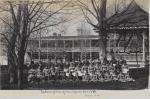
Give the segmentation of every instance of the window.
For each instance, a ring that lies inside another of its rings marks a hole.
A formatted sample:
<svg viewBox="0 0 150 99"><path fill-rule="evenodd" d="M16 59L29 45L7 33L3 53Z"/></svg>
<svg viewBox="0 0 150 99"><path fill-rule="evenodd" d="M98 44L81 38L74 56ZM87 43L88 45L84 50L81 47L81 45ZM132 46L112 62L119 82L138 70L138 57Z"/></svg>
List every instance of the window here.
<svg viewBox="0 0 150 99"><path fill-rule="evenodd" d="M32 57L34 59L38 59L39 57L39 53L37 52L33 52Z"/></svg>
<svg viewBox="0 0 150 99"><path fill-rule="evenodd" d="M41 47L43 48L47 48L47 40L41 40Z"/></svg>
<svg viewBox="0 0 150 99"><path fill-rule="evenodd" d="M60 48L64 47L64 41L62 40L58 40L57 43L57 47L62 47Z"/></svg>
<svg viewBox="0 0 150 99"><path fill-rule="evenodd" d="M54 40L50 40L49 42L48 40L48 46L49 48L54 47L55 47L55 41Z"/></svg>
<svg viewBox="0 0 150 99"><path fill-rule="evenodd" d="M41 57L39 58L43 59L47 59L47 52L41 52Z"/></svg>
<svg viewBox="0 0 150 99"><path fill-rule="evenodd" d="M109 39L107 42L108 47L116 47L115 44L115 40L113 39Z"/></svg>
<svg viewBox="0 0 150 99"><path fill-rule="evenodd" d="M86 40L86 47L90 47L90 40Z"/></svg>
<svg viewBox="0 0 150 99"><path fill-rule="evenodd" d="M80 59L81 52L75 52L74 55L74 60L76 60L76 61Z"/></svg>
<svg viewBox="0 0 150 99"><path fill-rule="evenodd" d="M74 47L81 47L81 41L79 40L75 40L74 43Z"/></svg>
<svg viewBox="0 0 150 99"><path fill-rule="evenodd" d="M66 41L65 42L65 47L67 47L71 48L73 45L72 46L73 41L69 40L68 40Z"/></svg>
<svg viewBox="0 0 150 99"><path fill-rule="evenodd" d="M99 53L97 52L92 52L92 59L98 59L99 57Z"/></svg>
<svg viewBox="0 0 150 99"><path fill-rule="evenodd" d="M99 45L98 40L91 40L91 46L94 47L99 47Z"/></svg>
<svg viewBox="0 0 150 99"><path fill-rule="evenodd" d="M50 59L54 59L55 57L55 53L53 52L48 52L48 58Z"/></svg>

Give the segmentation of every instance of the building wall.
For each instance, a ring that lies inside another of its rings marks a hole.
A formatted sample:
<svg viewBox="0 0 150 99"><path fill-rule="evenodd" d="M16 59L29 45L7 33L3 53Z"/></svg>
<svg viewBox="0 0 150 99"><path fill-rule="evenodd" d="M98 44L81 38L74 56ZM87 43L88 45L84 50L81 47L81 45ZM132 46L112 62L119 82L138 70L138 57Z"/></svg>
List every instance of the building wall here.
<svg viewBox="0 0 150 99"><path fill-rule="evenodd" d="M74 60L85 59L85 58L89 59L91 58L96 59L94 58L99 58L99 53L100 49L98 43L98 39L100 39L96 36L82 37L71 36L69 37L61 37L57 38L53 37L48 37L39 39L33 39L29 41L28 52L32 58L38 61L39 59L44 60L55 59L56 57L60 59L63 59L63 57L71 61ZM137 41L135 37L129 45L129 49L128 47L124 52L124 46L126 43L127 42L122 40L117 46L116 43L116 38L113 38L113 37L109 39L107 43L107 49L108 53L112 48L115 54L116 52L116 57L118 57L122 56L130 63L135 63L136 59L136 54L134 52L136 45L135 47ZM142 61L143 57L142 40L138 45L138 55L137 53L138 59L137 59L140 63ZM118 52L119 49L119 54Z"/></svg>
<svg viewBox="0 0 150 99"><path fill-rule="evenodd" d="M8 64L7 59L7 55L5 51L6 48L5 47L1 41L0 42L0 65L7 65Z"/></svg>

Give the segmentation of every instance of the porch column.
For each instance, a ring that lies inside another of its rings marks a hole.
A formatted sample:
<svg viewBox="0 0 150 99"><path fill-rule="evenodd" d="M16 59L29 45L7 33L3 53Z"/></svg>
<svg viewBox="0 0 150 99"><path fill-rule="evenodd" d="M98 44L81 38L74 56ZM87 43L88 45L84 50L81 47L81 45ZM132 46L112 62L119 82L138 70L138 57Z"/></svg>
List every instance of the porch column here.
<svg viewBox="0 0 150 99"><path fill-rule="evenodd" d="M143 64L142 65L145 65L145 33L144 35L145 32L143 30L143 57L142 61L143 59ZM144 67L145 66L143 66L143 67Z"/></svg>
<svg viewBox="0 0 150 99"><path fill-rule="evenodd" d="M65 39L63 39L64 49L64 51L63 62L67 61L65 59L66 55L64 54L66 54L65 47Z"/></svg>
<svg viewBox="0 0 150 99"><path fill-rule="evenodd" d="M32 60L33 57L33 53L31 49L30 53L31 51L31 62L33 59Z"/></svg>
<svg viewBox="0 0 150 99"><path fill-rule="evenodd" d="M91 46L91 39L90 42L90 59L92 58L91 49L92 51Z"/></svg>
<svg viewBox="0 0 150 99"><path fill-rule="evenodd" d="M85 42L84 45L85 43L84 49L85 47L85 59L87 59L87 51L86 46L87 48L86 44L87 45L86 39L85 38Z"/></svg>
<svg viewBox="0 0 150 99"><path fill-rule="evenodd" d="M80 40L81 48L81 52L80 59L82 62L83 56L83 40Z"/></svg>
<svg viewBox="0 0 150 99"><path fill-rule="evenodd" d="M39 54L38 52L39 56L39 61L41 61L41 34L40 32L39 43Z"/></svg>
<svg viewBox="0 0 150 99"><path fill-rule="evenodd" d="M30 46L31 58L31 62L33 59L33 51L32 47L33 45L31 40L30 42Z"/></svg>
<svg viewBox="0 0 150 99"><path fill-rule="evenodd" d="M113 37L114 41L115 48L114 53L115 58L117 57L117 53L119 57L119 43L118 41L118 46L116 41L117 39L116 40L117 36L116 34L117 32L115 29L114 34L114 39ZM117 51L117 52L116 53L116 51Z"/></svg>
<svg viewBox="0 0 150 99"><path fill-rule="evenodd" d="M46 41L47 45L47 62L48 60L48 40Z"/></svg>
<svg viewBox="0 0 150 99"><path fill-rule="evenodd" d="M74 61L74 40L72 40L72 61Z"/></svg>
<svg viewBox="0 0 150 99"><path fill-rule="evenodd" d="M101 59L102 55L101 57L102 54L101 49L100 45L101 47L100 42L100 40L101 38L98 39L99 47L99 53L98 51L99 55L99 59ZM102 39L103 39L103 38L102 37Z"/></svg>
<svg viewBox="0 0 150 99"><path fill-rule="evenodd" d="M57 64L57 59L56 55L57 51L56 52L57 48L57 40L56 42L57 39L55 35L55 61Z"/></svg>
<svg viewBox="0 0 150 99"><path fill-rule="evenodd" d="M108 37L108 47L105 48L107 49L108 48L109 53L110 52L110 48L111 50L110 45L110 41L112 36L110 34Z"/></svg>

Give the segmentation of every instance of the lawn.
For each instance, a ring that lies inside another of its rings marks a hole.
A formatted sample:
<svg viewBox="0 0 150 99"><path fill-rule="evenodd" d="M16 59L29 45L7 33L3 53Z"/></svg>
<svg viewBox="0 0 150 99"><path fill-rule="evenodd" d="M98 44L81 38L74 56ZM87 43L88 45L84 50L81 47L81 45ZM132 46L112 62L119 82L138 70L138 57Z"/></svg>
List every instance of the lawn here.
<svg viewBox="0 0 150 99"><path fill-rule="evenodd" d="M68 81L51 81L38 83L30 84L25 84L24 87L25 90L44 90L42 89L47 90L74 90L81 89L85 90L89 89L102 90L136 90L147 89L148 87L148 81L146 77L142 78L140 78L135 80L135 82L117 82L113 81L107 82L90 82ZM11 84L7 84L3 85L2 89L7 90L11 90L9 89L13 90L17 89L17 85L13 84L9 85Z"/></svg>
<svg viewBox="0 0 150 99"><path fill-rule="evenodd" d="M135 80L135 82L120 82L116 81L115 83L115 81L103 82L89 82L73 81L52 81L37 83L31 84L27 84L29 83L24 84L24 90L43 90L41 89L48 90L71 90L71 89L75 90L79 89L78 90L82 89L84 90L88 89L107 90L136 90L147 89L148 87L148 74L147 70L148 72L147 68L146 71L142 69L134 69L129 71L132 73L130 73L131 75ZM1 86L2 90L13 90L17 89L17 85L13 84L9 84L5 81L8 81L8 77L7 76L9 75L5 74L5 76L1 77Z"/></svg>

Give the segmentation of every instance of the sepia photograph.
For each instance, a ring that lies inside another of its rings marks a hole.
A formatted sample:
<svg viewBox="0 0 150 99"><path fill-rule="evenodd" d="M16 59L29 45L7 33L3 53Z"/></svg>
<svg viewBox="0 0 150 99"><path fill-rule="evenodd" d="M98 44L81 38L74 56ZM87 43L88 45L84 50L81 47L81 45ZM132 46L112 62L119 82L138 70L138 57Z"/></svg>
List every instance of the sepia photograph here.
<svg viewBox="0 0 150 99"><path fill-rule="evenodd" d="M149 0L1 0L0 5L0 90L142 90L149 89L149 8L148 10Z"/></svg>

